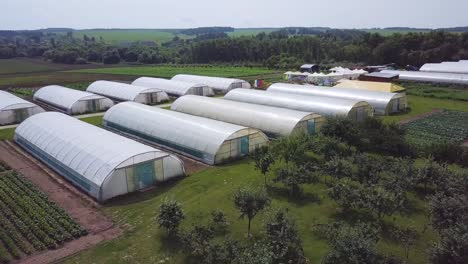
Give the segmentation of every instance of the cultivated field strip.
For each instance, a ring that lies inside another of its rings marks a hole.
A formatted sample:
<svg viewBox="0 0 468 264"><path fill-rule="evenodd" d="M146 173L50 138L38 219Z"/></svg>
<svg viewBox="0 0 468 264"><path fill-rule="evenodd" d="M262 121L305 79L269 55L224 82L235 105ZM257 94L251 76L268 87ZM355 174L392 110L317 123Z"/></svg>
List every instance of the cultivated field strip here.
<svg viewBox="0 0 468 264"><path fill-rule="evenodd" d="M454 111L442 111L442 112L431 115L408 123L402 126L406 129L406 136L409 141L418 145L429 145L433 143L460 143L468 137L468 112Z"/></svg>
<svg viewBox="0 0 468 264"><path fill-rule="evenodd" d="M87 234L87 231L79 226L66 212L48 199L46 195L37 189L33 184L3 163L0 163L0 210L2 213L0 216L0 263L7 263L12 259L19 259L36 251L41 251L47 249L54 249L66 242L80 237Z"/></svg>

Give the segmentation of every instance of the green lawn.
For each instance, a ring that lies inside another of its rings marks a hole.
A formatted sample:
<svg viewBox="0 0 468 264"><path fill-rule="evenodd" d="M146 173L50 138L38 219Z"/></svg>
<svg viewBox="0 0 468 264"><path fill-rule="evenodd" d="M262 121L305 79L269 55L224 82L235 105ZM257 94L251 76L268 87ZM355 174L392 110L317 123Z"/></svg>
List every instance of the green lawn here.
<svg viewBox="0 0 468 264"><path fill-rule="evenodd" d="M12 140L14 136L15 128L9 128L5 129L0 129L0 140Z"/></svg>
<svg viewBox="0 0 468 264"><path fill-rule="evenodd" d="M265 68L251 67L233 67L211 66L141 66L137 67L120 67L112 68L90 69L68 71L68 72L79 73L96 73L105 74L149 76L169 78L177 74L193 74L223 77L241 77L257 75L274 73L274 71Z"/></svg>
<svg viewBox="0 0 468 264"><path fill-rule="evenodd" d="M407 89L406 93L410 95L422 96L427 97L443 99L448 99L457 100L468 101L468 89L465 87L453 85L430 84L413 82L406 82L401 84Z"/></svg>
<svg viewBox="0 0 468 264"><path fill-rule="evenodd" d="M413 117L424 113L429 112L435 109L443 109L461 111L468 111L468 102L464 101L458 101L452 100L431 98L418 96L408 95L408 99L410 110L408 113L402 114L393 115L382 117L387 122L397 122L408 119Z"/></svg>
<svg viewBox="0 0 468 264"><path fill-rule="evenodd" d="M232 164L203 170L177 182L158 187L151 191L132 195L105 205L103 210L118 223L127 227L125 234L121 237L98 246L68 260L67 263L141 263L155 263L169 257L168 263L184 263L183 255L171 245L164 241L165 232L157 227L155 220L156 213L161 202L166 197L170 197L180 201L187 215L182 227L187 228L196 223L204 223L208 221L210 211L219 208L225 211L231 224L230 228L232 236L238 239L245 239L247 224L246 220L239 219L238 214L233 205L232 193L241 186L254 186L262 184L263 178L253 167L247 159ZM315 236L313 229L314 225L349 218L342 214L337 205L326 196L326 188L322 185L310 185L305 187L306 200L298 202L290 201L284 189L278 187L269 189L269 194L273 198L272 208L288 208L290 213L294 217L299 228L306 256L310 259L310 263L318 263L328 250L327 242ZM401 216L397 215L394 220L386 219L388 223L393 222L400 225L414 224L420 232L427 223L425 216L426 210L422 201L412 196L411 200L417 214ZM410 263L426 263L426 250L435 238L433 231L427 230L418 241L415 249L410 252ZM399 255L403 255L403 248L399 245L384 239L378 246L382 251ZM263 228L262 224L269 212L257 216L252 223L252 228L254 235L259 236ZM311 198L315 195L320 198L319 203Z"/></svg>

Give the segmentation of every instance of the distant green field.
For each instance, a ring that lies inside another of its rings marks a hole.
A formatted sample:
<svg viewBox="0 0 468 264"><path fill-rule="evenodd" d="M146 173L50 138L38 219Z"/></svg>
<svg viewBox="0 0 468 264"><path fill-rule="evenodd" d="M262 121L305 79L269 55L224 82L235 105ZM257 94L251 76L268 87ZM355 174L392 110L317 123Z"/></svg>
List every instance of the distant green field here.
<svg viewBox="0 0 468 264"><path fill-rule="evenodd" d="M231 37L250 36L254 36L258 34L263 32L267 34L279 29L266 28L262 29L250 29L246 28L248 29L235 29L234 32L228 32L227 34Z"/></svg>
<svg viewBox="0 0 468 264"><path fill-rule="evenodd" d="M0 74L7 74L24 73L35 72L48 71L59 70L63 67L59 64L49 63L39 59L19 58L13 59L0 59Z"/></svg>
<svg viewBox="0 0 468 264"><path fill-rule="evenodd" d="M133 29L129 30L86 30L74 31L74 36L82 39L84 35L98 39L101 37L108 43L116 44L124 42L147 41L152 41L160 43L170 41L176 34L169 32L156 29ZM189 36L181 34L178 34L179 37L184 38L189 38Z"/></svg>
<svg viewBox="0 0 468 264"><path fill-rule="evenodd" d="M206 66L208 67L196 66L143 66L139 67L118 67L112 68L90 69L68 71L68 72L79 73L94 73L107 74L126 75L149 76L169 78L177 74L193 74L224 77L240 77L274 73L274 71L265 68L251 67L216 67Z"/></svg>
<svg viewBox="0 0 468 264"><path fill-rule="evenodd" d="M406 82L402 85L407 89L406 94L435 98L457 100L468 101L468 89L463 87L451 85L431 84L411 82Z"/></svg>

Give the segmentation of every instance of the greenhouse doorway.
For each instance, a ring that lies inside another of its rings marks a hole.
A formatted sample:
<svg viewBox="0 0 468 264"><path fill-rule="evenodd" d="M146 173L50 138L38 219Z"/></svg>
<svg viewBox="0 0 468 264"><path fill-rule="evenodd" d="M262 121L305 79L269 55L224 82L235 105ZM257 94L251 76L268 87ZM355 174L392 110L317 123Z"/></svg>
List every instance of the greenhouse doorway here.
<svg viewBox="0 0 468 264"><path fill-rule="evenodd" d="M88 100L88 111L91 112L97 112L98 107L97 106L97 100Z"/></svg>
<svg viewBox="0 0 468 264"><path fill-rule="evenodd" d="M249 151L249 137L247 136L245 136L240 138L240 151L241 155L248 155Z"/></svg>
<svg viewBox="0 0 468 264"><path fill-rule="evenodd" d="M138 185L138 189L142 189L147 188L152 186L154 181L153 178L154 173L155 175L154 162L152 161L148 162L142 163L141 164L137 164L135 167L135 177L137 181Z"/></svg>
<svg viewBox="0 0 468 264"><path fill-rule="evenodd" d="M313 135L316 133L315 122L315 120L308 120L307 123L307 128L308 134Z"/></svg>

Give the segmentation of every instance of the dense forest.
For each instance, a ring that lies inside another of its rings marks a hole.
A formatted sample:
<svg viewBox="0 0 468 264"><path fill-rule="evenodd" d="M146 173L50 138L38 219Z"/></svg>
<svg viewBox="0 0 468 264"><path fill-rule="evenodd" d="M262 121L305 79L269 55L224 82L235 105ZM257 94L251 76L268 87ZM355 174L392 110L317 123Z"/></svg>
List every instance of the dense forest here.
<svg viewBox="0 0 468 264"><path fill-rule="evenodd" d="M388 36L356 30L347 30L293 27L281 29L270 33L261 33L254 36L230 37L225 32L231 32L233 28L209 28L188 29L183 32L192 35L191 39L176 36L169 42L157 43L149 41L129 43L118 46L107 43L101 38L89 37L85 35L81 38L74 37L73 31L62 32L50 30L22 31L0 31L0 58L27 57L41 57L56 63L79 64L91 62L110 64L124 62L150 64L169 63L210 63L259 64L272 68L285 68L294 67L304 62L327 64L337 63L374 64L395 63L400 66L411 65L419 66L427 62L439 62L445 60L468 59L468 33L452 33L444 31L433 31L421 33L396 33Z"/></svg>

